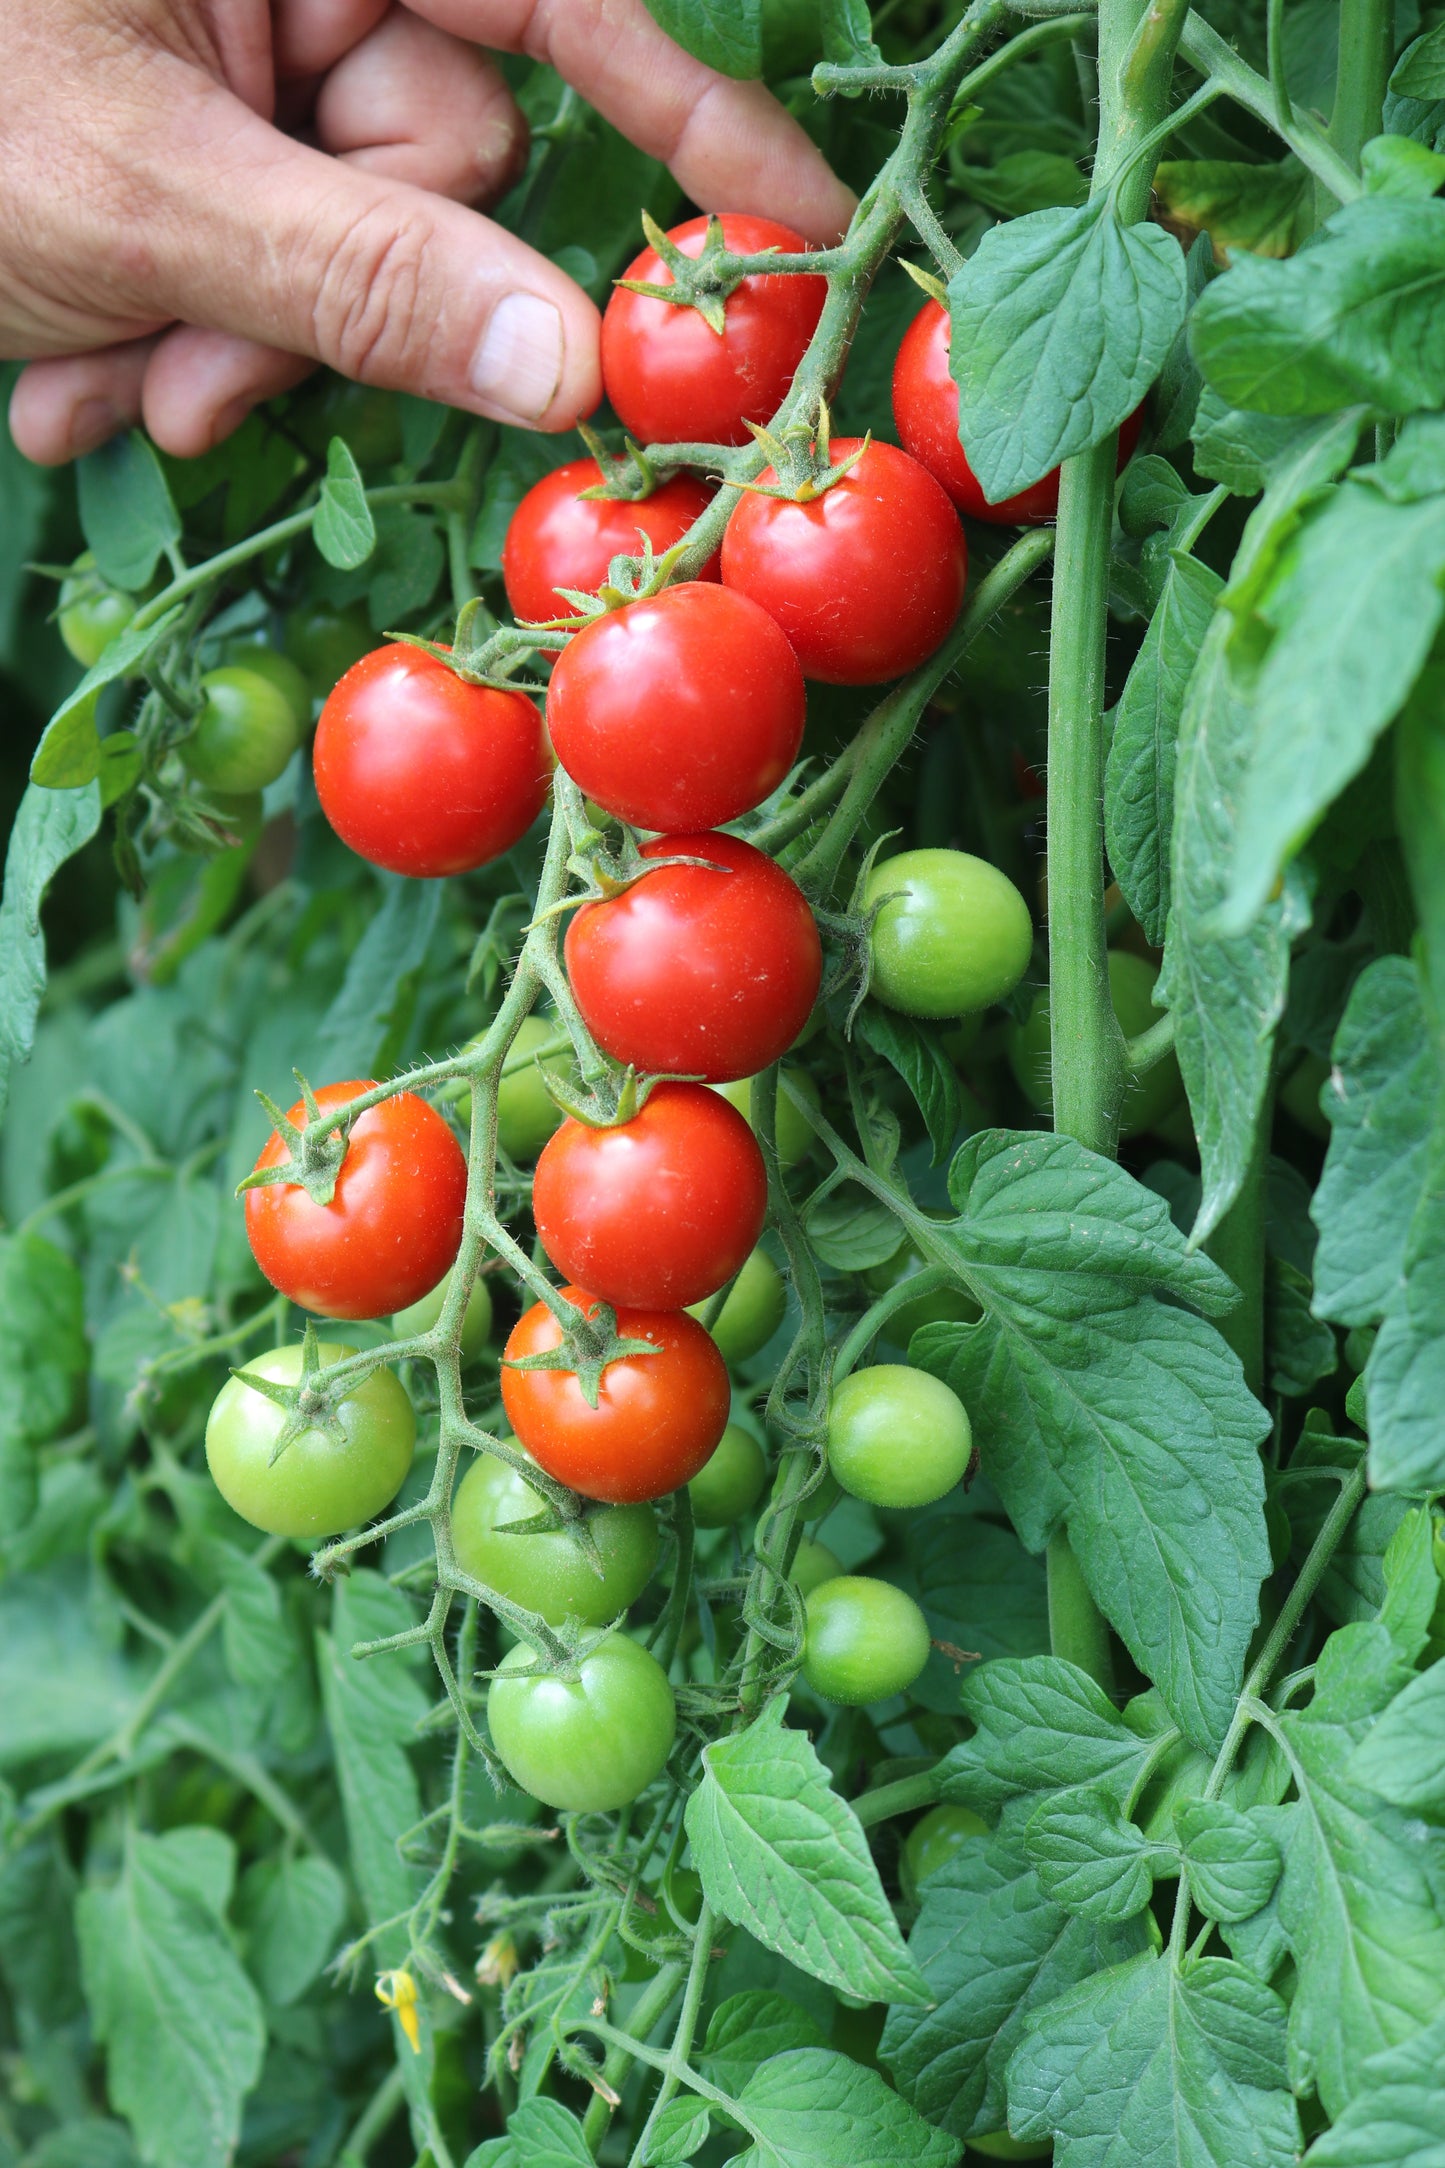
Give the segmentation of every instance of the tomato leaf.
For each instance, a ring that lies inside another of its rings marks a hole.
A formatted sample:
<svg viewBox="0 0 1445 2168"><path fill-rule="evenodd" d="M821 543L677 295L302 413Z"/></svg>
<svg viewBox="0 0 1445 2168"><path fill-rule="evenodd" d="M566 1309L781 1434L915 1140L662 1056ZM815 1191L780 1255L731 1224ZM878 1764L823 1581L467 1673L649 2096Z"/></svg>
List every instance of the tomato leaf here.
<svg viewBox="0 0 1445 2168"><path fill-rule="evenodd" d="M336 1761L336 1772L353 1873L369 1922L374 1925L406 1913L420 1889L418 1871L400 1857L395 1838L421 1819L420 1792L407 1752L427 1701L411 1670L394 1655L359 1662L348 1653L354 1641L379 1637L412 1624L412 1613L404 1600L374 1573L360 1572L337 1584L332 1635L320 1637L319 1657L325 1710ZM406 1956L406 1931L393 1926L372 1945L379 1963L399 1964Z"/></svg>
<svg viewBox="0 0 1445 2168"><path fill-rule="evenodd" d="M991 228L949 283L950 368L959 386L959 435L988 499L996 502L1037 482L1063 459L1106 439L1138 405L1162 365L1185 313L1185 261L1176 241L1157 226L1121 226L1105 196L1077 209L1044 209Z"/></svg>
<svg viewBox="0 0 1445 2168"><path fill-rule="evenodd" d="M1074 1915L1105 1924L1118 1924L1141 1912L1152 1896L1154 1863L1158 1860L1167 1869L1176 1863L1170 1848L1152 1845L1105 1790L1084 1786L1064 1791L1041 1803L1023 1828L1022 1843L1046 1896Z"/></svg>
<svg viewBox="0 0 1445 2168"><path fill-rule="evenodd" d="M1191 428L1196 472L1207 479L1222 483L1237 495L1254 495L1265 488L1275 469L1314 427L1310 420L1259 414L1232 406L1205 384L1200 393Z"/></svg>
<svg viewBox="0 0 1445 2168"><path fill-rule="evenodd" d="M139 431L133 430L112 439L77 462L78 503L82 528L101 575L116 586L137 593L151 581L161 554L181 539L180 519L154 449Z"/></svg>
<svg viewBox="0 0 1445 2168"><path fill-rule="evenodd" d="M1419 36L1409 45L1395 64L1389 79L1389 89L1396 95L1420 100L1435 99L1445 95L1445 26L1436 25Z"/></svg>
<svg viewBox="0 0 1445 2168"><path fill-rule="evenodd" d="M716 2009L710 2021L701 2058L713 2082L726 2091L739 2093L756 2070L773 2057L798 2048L824 2048L826 2039L812 2018L784 1994L755 1990L731 1996Z"/></svg>
<svg viewBox="0 0 1445 2168"><path fill-rule="evenodd" d="M655 2121L645 2157L648 2168L671 2168L671 2164L687 2162L705 2141L711 2129L711 2115L708 2103L691 2094L682 2094L667 2103Z"/></svg>
<svg viewBox="0 0 1445 2168"><path fill-rule="evenodd" d="M933 1145L933 1165L943 1164L957 1134L963 1114L963 1089L957 1070L945 1050L938 1031L875 1003L864 1003L855 1020L854 1029L858 1037L889 1062L903 1080L923 1116Z"/></svg>
<svg viewBox="0 0 1445 2168"><path fill-rule="evenodd" d="M360 471L346 442L334 436L328 446L326 475L323 479L312 533L318 552L332 565L341 570L353 569L366 561L376 546L377 534Z"/></svg>
<svg viewBox="0 0 1445 2168"><path fill-rule="evenodd" d="M1195 1903L1208 1917L1221 1921L1242 1922L1260 1911L1268 1902L1280 1877L1281 1851L1263 1821L1220 1800L1193 1799L1183 1802L1176 1813L1176 1826L1190 1874L1190 1892Z"/></svg>
<svg viewBox="0 0 1445 2168"><path fill-rule="evenodd" d="M31 781L50 789L75 789L93 781L100 772L104 756L95 721L97 692L105 685L127 675L136 674L147 655L168 636L182 613L178 604L144 627L129 626L108 645L100 659L67 695L51 717L31 762Z"/></svg>
<svg viewBox="0 0 1445 2168"><path fill-rule="evenodd" d="M1437 1818L1445 1802L1445 1663L1443 1659L1412 1681L1389 1706L1356 1751L1349 1772L1359 1782L1396 1806Z"/></svg>
<svg viewBox="0 0 1445 2168"><path fill-rule="evenodd" d="M53 791L30 785L23 795L10 835L0 907L0 1115L5 1109L14 1068L29 1058L46 981L46 952L39 912L53 875L92 838L100 823L100 793L93 782L77 790Z"/></svg>
<svg viewBox="0 0 1445 2168"><path fill-rule="evenodd" d="M819 0L822 47L825 58L833 65L866 67L879 65L883 57L872 36L871 9L865 0Z"/></svg>
<svg viewBox="0 0 1445 2168"><path fill-rule="evenodd" d="M1444 2017L1417 2032L1402 2045L1371 2056L1362 2067L1361 2088L1334 2125L1317 2139L1305 2156L1305 2168L1431 2168L1445 2144L1445 2095L1438 2078L1445 2051Z"/></svg>
<svg viewBox="0 0 1445 2168"><path fill-rule="evenodd" d="M686 1826L703 1886L712 1907L791 1963L851 1995L907 2001L923 1999L924 1987L908 1956L855 1814L831 1788L826 1771L803 1733L784 1727L784 1700L779 1696L749 1728L705 1749L703 1782L687 1803Z"/></svg>
<svg viewBox="0 0 1445 2168"><path fill-rule="evenodd" d="M1165 160L1155 169L1154 190L1174 222L1206 232L1221 258L1239 248L1270 258L1290 256L1311 229L1314 194L1313 176L1296 159L1288 158L1274 165L1222 160Z"/></svg>
<svg viewBox="0 0 1445 2168"><path fill-rule="evenodd" d="M649 12L664 31L693 56L724 75L741 79L755 79L762 75L762 0L645 0Z"/></svg>
<svg viewBox="0 0 1445 2168"><path fill-rule="evenodd" d="M407 1026L416 987L440 919L444 883L381 874L383 901L351 954L342 983L324 1014L306 1073L335 1076L368 1075L388 1066L386 1056Z"/></svg>
<svg viewBox="0 0 1445 2168"><path fill-rule="evenodd" d="M1057 2168L1089 2168L1106 2157L1119 2168L1285 2168L1298 2159L1299 2117L1286 2078L1284 2006L1274 1992L1234 1961L1212 1958L1174 1968L1168 1958L1145 1954L1121 1969L1081 1984L1038 2015L1008 2067L1010 2129L1029 2140L1054 2135Z"/></svg>
<svg viewBox="0 0 1445 2168"><path fill-rule="evenodd" d="M939 1772L941 1794L992 1818L1012 1801L1068 1786L1088 1786L1121 1801L1129 1794L1150 1753L1150 1740L1126 1725L1099 1685L1075 1665L1049 1655L1018 1660L1004 1659L985 1664L964 1683L962 1709L974 1726L973 1735L946 1755Z"/></svg>
<svg viewBox="0 0 1445 2168"><path fill-rule="evenodd" d="M906 1532L908 1573L905 1582L922 1606L934 1639L985 1658L1034 1655L1047 1649L1049 1643L1045 1579L1040 1563L1029 1558L1012 1532L978 1516L962 1520L955 1514L911 1515ZM936 1645L911 1691L916 1700L941 1714L956 1715L968 1666Z"/></svg>
<svg viewBox="0 0 1445 2168"><path fill-rule="evenodd" d="M787 2051L757 2070L744 2089L740 2103L760 2135L753 2147L735 2156L735 2168L838 2168L841 2162L867 2161L870 2168L952 2168L960 2150L952 2138L930 2126L890 2088L877 2071L830 2050L810 2048Z"/></svg>
<svg viewBox="0 0 1445 2168"><path fill-rule="evenodd" d="M238 1916L246 1931L246 1962L268 2003L280 2009L295 2002L317 1977L333 1954L345 1915L347 1903L346 1887L336 1868L322 1854L258 1859L243 1877L238 1894Z"/></svg>

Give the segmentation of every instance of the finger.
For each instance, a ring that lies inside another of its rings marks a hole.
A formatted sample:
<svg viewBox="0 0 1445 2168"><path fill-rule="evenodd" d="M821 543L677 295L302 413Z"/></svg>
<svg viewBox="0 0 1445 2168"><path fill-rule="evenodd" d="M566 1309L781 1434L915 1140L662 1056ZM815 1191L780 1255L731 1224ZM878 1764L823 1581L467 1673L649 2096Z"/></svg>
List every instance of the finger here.
<svg viewBox="0 0 1445 2168"><path fill-rule="evenodd" d="M157 340L150 338L97 349L89 353L32 361L20 374L10 400L9 421L14 442L25 457L40 465L59 465L93 450L141 418L143 378Z"/></svg>
<svg viewBox="0 0 1445 2168"><path fill-rule="evenodd" d="M633 143L666 163L688 195L704 209L748 211L781 219L817 244L835 241L847 225L857 200L835 175L799 123L758 83L732 81L700 63L664 34L640 0L408 0L415 11L457 36L546 60Z"/></svg>
<svg viewBox="0 0 1445 2168"><path fill-rule="evenodd" d="M180 458L197 458L231 434L257 405L293 387L313 371L313 362L228 333L180 325L158 340L145 370L141 394L141 412L148 432L161 449Z"/></svg>
<svg viewBox="0 0 1445 2168"><path fill-rule="evenodd" d="M315 110L315 127L321 147L371 171L469 204L494 199L512 182L526 156L527 129L502 77L477 47L461 42L405 10L394 7L377 27L333 66L321 89Z"/></svg>
<svg viewBox="0 0 1445 2168"><path fill-rule="evenodd" d="M375 28L387 12L391 0L274 0L272 24L272 39L275 73L282 78L322 75Z"/></svg>

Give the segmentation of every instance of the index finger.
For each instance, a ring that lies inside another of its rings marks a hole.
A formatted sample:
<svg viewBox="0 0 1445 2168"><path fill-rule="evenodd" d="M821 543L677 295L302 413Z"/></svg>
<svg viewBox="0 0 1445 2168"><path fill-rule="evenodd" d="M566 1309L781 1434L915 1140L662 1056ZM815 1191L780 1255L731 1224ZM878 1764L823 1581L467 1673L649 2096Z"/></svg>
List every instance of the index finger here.
<svg viewBox="0 0 1445 2168"><path fill-rule="evenodd" d="M547 62L636 146L665 163L688 195L705 210L743 211L776 218L819 245L838 240L857 201L831 169L804 129L760 83L734 81L693 58L662 31L641 0L406 0L413 11L459 36Z"/></svg>

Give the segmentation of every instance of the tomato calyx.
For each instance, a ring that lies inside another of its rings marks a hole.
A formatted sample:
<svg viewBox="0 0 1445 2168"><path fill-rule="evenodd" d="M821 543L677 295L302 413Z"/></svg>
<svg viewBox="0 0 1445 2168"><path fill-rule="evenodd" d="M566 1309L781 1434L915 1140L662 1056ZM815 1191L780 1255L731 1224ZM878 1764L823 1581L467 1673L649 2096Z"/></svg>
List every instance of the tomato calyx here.
<svg viewBox="0 0 1445 2168"><path fill-rule="evenodd" d="M559 1371L575 1374L587 1407L597 1409L603 1375L610 1365L625 1358L658 1355L661 1349L650 1340L619 1336L614 1307L599 1301L589 1315L561 1297L553 1307L563 1331L557 1347L518 1357L502 1356L503 1366L518 1371ZM564 1307L572 1314L566 1321L561 1314Z"/></svg>
<svg viewBox="0 0 1445 2168"><path fill-rule="evenodd" d="M738 480L734 485L753 494L803 504L813 502L827 490L840 484L866 454L872 443L871 430L835 464L830 455L831 421L826 401L819 399L816 419L790 423L778 434L761 424L747 423L758 447L767 454L774 481Z"/></svg>
<svg viewBox="0 0 1445 2168"><path fill-rule="evenodd" d="M478 596L465 603L458 614L453 641L445 644L406 631L386 632L385 641L420 649L469 685L541 698L546 689L541 683L513 676L527 649L517 647L516 635L499 629L488 607ZM559 648L566 643L560 639L526 643L537 646ZM553 630L551 625L530 629Z"/></svg>
<svg viewBox="0 0 1445 2168"><path fill-rule="evenodd" d="M554 591L572 606L568 615L550 620L526 621L525 632L538 631L576 633L587 623L640 601L650 600L670 585L673 572L690 546L685 540L675 543L660 555L655 554L650 536L639 528L642 547L637 555L617 554L609 563L607 577L595 592L558 586Z"/></svg>
<svg viewBox="0 0 1445 2168"><path fill-rule="evenodd" d="M613 454L596 431L584 420L576 425L589 454L598 466L602 479L578 493L579 501L608 501L630 503L646 501L678 468L658 467L632 436L625 434L623 454Z"/></svg>
<svg viewBox="0 0 1445 2168"><path fill-rule="evenodd" d="M254 1169L237 1186L237 1195L254 1188L280 1183L302 1186L313 1203L323 1207L331 1204L345 1157L353 1116L334 1121L323 1115L312 1088L300 1072L293 1069L309 1118L302 1129L265 1093L258 1089L255 1094L288 1148L288 1158L273 1165Z"/></svg>
<svg viewBox="0 0 1445 2168"><path fill-rule="evenodd" d="M282 1409L286 1418L274 1441L268 1459L267 1467L273 1467L288 1447L304 1434L317 1431L339 1443L346 1443L346 1432L338 1412L340 1403L354 1387L354 1379L340 1392L313 1382L321 1372L319 1344L313 1323L308 1320L302 1343L302 1377L298 1384L287 1384L263 1377L245 1368L232 1368L229 1375L240 1380L247 1389L262 1395Z"/></svg>
<svg viewBox="0 0 1445 2168"><path fill-rule="evenodd" d="M903 257L896 259L904 271L924 293L943 307L947 307L947 287L946 282Z"/></svg>
<svg viewBox="0 0 1445 2168"><path fill-rule="evenodd" d="M721 337L725 331L725 301L757 267L748 260L736 258L727 247L721 219L710 215L702 248L695 257L688 254L661 229L647 211L642 212L642 226L650 248L673 276L671 284L622 278L613 283L622 289L673 305L693 307L713 332ZM766 258L776 252L770 249L760 253Z"/></svg>

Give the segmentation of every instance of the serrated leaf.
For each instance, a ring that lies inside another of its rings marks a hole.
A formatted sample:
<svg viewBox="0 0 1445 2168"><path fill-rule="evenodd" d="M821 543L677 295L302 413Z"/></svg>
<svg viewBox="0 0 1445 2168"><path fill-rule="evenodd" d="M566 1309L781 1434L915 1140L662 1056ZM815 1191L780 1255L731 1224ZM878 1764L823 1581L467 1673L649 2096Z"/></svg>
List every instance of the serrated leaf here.
<svg viewBox="0 0 1445 2168"><path fill-rule="evenodd" d="M77 790L53 791L30 785L23 795L11 832L6 859L3 894L0 898L0 1117L5 1111L13 1070L30 1057L46 978L46 951L40 916L45 893L55 873L91 839L100 824L100 795L93 783Z"/></svg>
<svg viewBox="0 0 1445 2168"><path fill-rule="evenodd" d="M1445 1661L1438 1662L1414 1679L1388 1706L1356 1751L1349 1765L1349 1776L1393 1805L1419 1813L1437 1815L1445 1805Z"/></svg>
<svg viewBox="0 0 1445 2168"><path fill-rule="evenodd" d="M843 66L871 66L880 63L882 56L872 37L871 12L866 0L820 0L819 14L823 55L831 64Z"/></svg>
<svg viewBox="0 0 1445 2168"><path fill-rule="evenodd" d="M961 1695L962 1710L974 1727L972 1735L950 1751L938 1768L941 1796L966 1803L985 1815L994 1815L1011 1800L1070 1786L1087 1785L1102 1789L1118 1801L1127 1796L1150 1754L1150 1741L1127 1726L1097 1683L1078 1667L1060 1658L1043 1656L987 1662L965 1680Z"/></svg>
<svg viewBox="0 0 1445 2168"><path fill-rule="evenodd" d="M811 1201L803 1214L809 1242L820 1260L838 1270L857 1272L888 1262L901 1248L905 1235L898 1217L886 1204L854 1182L845 1181L829 1187Z"/></svg>
<svg viewBox="0 0 1445 2168"><path fill-rule="evenodd" d="M1012 1532L980 1518L920 1514L911 1516L906 1532L907 1586L921 1604L934 1639L984 1659L1041 1654L1049 1646L1045 1577L1039 1562L1028 1557ZM951 1716L958 1711L962 1684L973 1667L936 1646L910 1693L926 1707Z"/></svg>
<svg viewBox="0 0 1445 2168"><path fill-rule="evenodd" d="M959 1275L986 1310L975 1326L928 1325L910 1343L911 1358L949 1383L970 1409L984 1466L1027 1548L1038 1550L1063 1525L1096 1600L1191 1739L1216 1744L1230 1718L1268 1558L1258 1446L1268 1421L1243 1384L1237 1360L1213 1328L1178 1303L1221 1311L1234 1300L1229 1283L1177 1232L1162 1198L1064 1136L992 1130L968 1140L955 1160L949 1186L961 1216L934 1237L957 1254Z"/></svg>
<svg viewBox="0 0 1445 2168"><path fill-rule="evenodd" d="M1197 1799L1183 1802L1175 1813L1176 1828L1190 1872L1190 1893L1200 1910L1216 1921L1235 1923L1249 1918L1266 1906L1279 1878L1282 1862L1279 1846L1261 1820L1222 1801Z"/></svg>
<svg viewBox="0 0 1445 2168"><path fill-rule="evenodd" d="M77 462L77 496L82 529L102 575L116 586L137 593L150 582L162 553L181 539L181 522L153 448L139 431L133 430L112 439Z"/></svg>
<svg viewBox="0 0 1445 2168"><path fill-rule="evenodd" d="M756 2136L753 2146L734 2157L734 2168L840 2168L840 2164L866 2161L870 2168L953 2168L961 2150L956 2141L927 2123L889 2087L877 2071L829 2049L796 2049L778 2056L753 2074L739 2101Z"/></svg>
<svg viewBox="0 0 1445 2168"><path fill-rule="evenodd" d="M1233 1961L1212 1958L1173 1969L1167 1958L1144 1955L1125 1967L1085 1982L1039 2014L1009 2066L1010 2129L1029 2140L1054 2135L1056 2168L1207 2168L1292 2168L1299 2150L1299 2118L1286 2086L1283 2006L1272 1990Z"/></svg>
<svg viewBox="0 0 1445 2168"><path fill-rule="evenodd" d="M508 2137L517 2145L519 2160L527 2168L592 2168L593 2155L576 2116L559 2102L537 2098L523 2102L509 2117Z"/></svg>
<svg viewBox="0 0 1445 2168"><path fill-rule="evenodd" d="M1440 2018L1397 2047L1369 2057L1361 2075L1361 2089L1333 2125L1317 2139L1305 2156L1304 2168L1438 2168L1445 2151L1445 2091L1439 2080L1445 2056L1445 2018Z"/></svg>
<svg viewBox="0 0 1445 2168"><path fill-rule="evenodd" d="M873 1003L865 1003L855 1021L854 1034L889 1062L903 1080L924 1119L933 1146L933 1165L943 1164L953 1144L963 1116L963 1091L958 1072L943 1046L938 1030Z"/></svg>
<svg viewBox="0 0 1445 2168"><path fill-rule="evenodd" d="M321 484L317 511L312 531L317 550L328 563L343 571L362 565L376 547L376 527L366 498L364 482L352 452L341 437L333 437L328 446L326 475Z"/></svg>
<svg viewBox="0 0 1445 2168"><path fill-rule="evenodd" d="M929 2121L960 2137L999 2129L1005 2121L1004 2071L1031 2014L1101 1967L1122 1962L1145 1945L1145 1923L1137 1918L1119 1927L1103 1927L1074 1917L1048 1898L1016 1843L995 1838L965 1847L928 1877L910 1947L931 1990L931 2008L890 2010L879 2051L900 2091Z"/></svg>
<svg viewBox="0 0 1445 2168"><path fill-rule="evenodd" d="M1071 1913L1104 1924L1119 1924L1140 1912L1149 1902L1153 1884L1152 1861L1169 1856L1150 1844L1135 1824L1125 1818L1107 1791L1085 1786L1062 1792L1039 1805L1021 1832L1024 1848L1046 1895Z"/></svg>
<svg viewBox="0 0 1445 2168"><path fill-rule="evenodd" d="M1186 692L1223 582L1212 570L1191 557L1172 553L1162 593L1115 710L1105 778L1105 824L1110 867L1128 904L1153 945L1163 944L1170 897L1170 864L1177 738Z"/></svg>
<svg viewBox="0 0 1445 2168"><path fill-rule="evenodd" d="M108 1888L90 1887L78 1899L77 1916L86 1991L98 2037L105 2044L109 2095L133 2125L143 2159L154 2168L228 2168L239 2133L241 2104L260 2073L265 2037L260 2002L230 1945L218 1905L234 1856L229 1841L216 1831L187 1829L156 1837L135 1830L128 1837L119 1880ZM217 1847L224 1855L224 1874L218 1873Z"/></svg>
<svg viewBox="0 0 1445 2168"><path fill-rule="evenodd" d="M667 34L704 64L734 79L758 78L762 72L762 0L645 0L649 12Z"/></svg>
<svg viewBox="0 0 1445 2168"><path fill-rule="evenodd" d="M831 1788L826 1771L804 1734L784 1727L784 1701L778 1697L747 1730L715 1742L703 1751L704 1780L688 1801L685 1824L705 1891L712 1907L797 1967L848 1993L872 1999L920 2000L925 1993L881 1886L863 1831L852 1810Z"/></svg>
<svg viewBox="0 0 1445 2168"><path fill-rule="evenodd" d="M713 2083L729 2093L740 2092L754 2071L774 2056L798 2048L825 2047L826 2038L810 2016L785 1995L767 1991L755 1990L729 1996L712 2015L700 2059Z"/></svg>
<svg viewBox="0 0 1445 2168"><path fill-rule="evenodd" d="M346 1889L340 1874L328 1859L317 1854L260 1859L244 1875L238 1896L238 1916L246 1934L246 1961L268 2003L279 2008L296 2002L334 1954L346 1909Z"/></svg>
<svg viewBox="0 0 1445 2168"><path fill-rule="evenodd" d="M986 497L995 502L1038 482L1063 459L1102 441L1134 411L1165 360L1185 312L1185 262L1177 243L1158 226L1121 227L1106 197L1099 196L1078 209L1047 209L992 227L949 283L950 368L959 386L959 433Z"/></svg>
<svg viewBox="0 0 1445 2168"><path fill-rule="evenodd" d="M1266 1259L1265 1305L1270 1387L1289 1397L1302 1397L1338 1368L1338 1352L1332 1329L1311 1315L1311 1281L1287 1260L1271 1253Z"/></svg>

